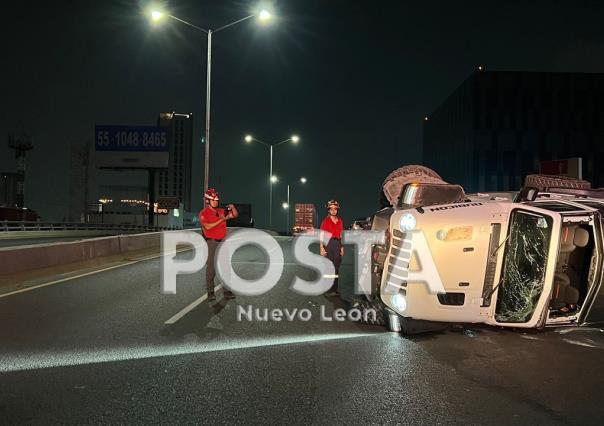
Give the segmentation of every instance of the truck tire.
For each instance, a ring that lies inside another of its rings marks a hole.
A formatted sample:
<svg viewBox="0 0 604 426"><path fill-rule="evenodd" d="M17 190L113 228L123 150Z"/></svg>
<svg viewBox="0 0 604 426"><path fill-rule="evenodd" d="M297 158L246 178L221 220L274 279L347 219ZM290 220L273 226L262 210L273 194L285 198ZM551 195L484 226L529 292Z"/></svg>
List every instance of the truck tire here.
<svg viewBox="0 0 604 426"><path fill-rule="evenodd" d="M399 168L390 173L382 183L382 196L386 198L388 202L391 206L396 206L402 188L408 183L414 182L440 184L446 184L446 182L433 170L427 167L419 165L408 165Z"/></svg>

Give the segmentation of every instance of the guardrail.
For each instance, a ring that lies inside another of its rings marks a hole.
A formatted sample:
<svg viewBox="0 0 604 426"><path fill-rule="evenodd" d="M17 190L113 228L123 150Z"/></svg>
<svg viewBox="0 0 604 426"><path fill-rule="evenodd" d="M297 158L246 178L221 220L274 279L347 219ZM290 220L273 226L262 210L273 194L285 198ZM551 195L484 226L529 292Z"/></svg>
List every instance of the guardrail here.
<svg viewBox="0 0 604 426"><path fill-rule="evenodd" d="M107 224L56 222L20 221L0 221L0 232L31 231L108 231L141 232L154 232L179 229L172 227L157 227L141 225L123 224Z"/></svg>

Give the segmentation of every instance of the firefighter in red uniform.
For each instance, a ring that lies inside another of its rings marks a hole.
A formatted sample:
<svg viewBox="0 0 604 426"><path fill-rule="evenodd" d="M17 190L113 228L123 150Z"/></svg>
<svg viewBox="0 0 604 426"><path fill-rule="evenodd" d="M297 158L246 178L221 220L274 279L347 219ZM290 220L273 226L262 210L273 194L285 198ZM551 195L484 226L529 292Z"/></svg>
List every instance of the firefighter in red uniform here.
<svg viewBox="0 0 604 426"><path fill-rule="evenodd" d="M335 277L333 285L327 295L330 296L338 295L338 278L342 257L344 254L344 249L341 243L342 234L344 227L343 220L338 216L339 204L337 200L330 200L327 204L328 214L322 222L320 227L321 231L320 236L320 254L331 260L335 268ZM325 243L327 239L326 232L332 235L326 245Z"/></svg>
<svg viewBox="0 0 604 426"><path fill-rule="evenodd" d="M199 214L199 221L201 225L203 235L206 240L208 247L208 256L206 270L206 283L209 301L215 300L214 282L215 272L215 252L220 242L226 237L227 230L226 221L238 217L238 212L233 204L228 204L225 215L225 209L219 207L219 194L215 189L209 188L204 195L206 206ZM228 299L236 297L231 291L226 288L224 290L224 297Z"/></svg>

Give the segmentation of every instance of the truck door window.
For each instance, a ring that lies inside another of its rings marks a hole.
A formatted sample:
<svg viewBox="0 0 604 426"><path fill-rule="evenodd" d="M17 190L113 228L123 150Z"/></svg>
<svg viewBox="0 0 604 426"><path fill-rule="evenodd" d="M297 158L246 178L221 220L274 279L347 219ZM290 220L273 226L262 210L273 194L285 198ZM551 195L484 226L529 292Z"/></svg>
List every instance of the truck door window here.
<svg viewBox="0 0 604 426"><path fill-rule="evenodd" d="M501 279L499 285L495 315L496 322L505 323L521 323L528 322L532 316L543 290L545 274L552 229L552 218L526 211L517 210L512 213L509 232L504 255Z"/></svg>

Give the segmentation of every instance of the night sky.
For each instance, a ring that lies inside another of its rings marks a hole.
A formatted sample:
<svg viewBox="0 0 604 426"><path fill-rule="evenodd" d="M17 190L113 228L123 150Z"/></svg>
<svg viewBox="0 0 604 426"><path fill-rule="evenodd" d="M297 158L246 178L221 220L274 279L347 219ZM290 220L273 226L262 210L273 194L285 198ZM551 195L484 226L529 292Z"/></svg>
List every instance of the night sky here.
<svg viewBox="0 0 604 426"><path fill-rule="evenodd" d="M292 202L312 202L322 207L329 198L339 198L346 224L357 217L369 215L377 208L381 182L390 171L402 165L421 162L422 118L436 108L479 64L491 70L604 72L604 4L600 1L404 1L285 0L274 2L275 21L265 28L250 20L215 35L213 47L211 184L221 192L224 200L252 203L257 224L262 227L267 221L268 185L268 149L259 145L246 145L242 139L246 132L269 142L282 140L294 133L301 135L299 146L282 145L275 150L275 172L282 180L274 189L274 215L277 228L285 229L285 216L280 206L286 195L284 183L307 177L307 185L293 188ZM195 120L193 186L194 208L200 208L203 183L203 147L200 140L204 129L206 37L172 20L154 29L143 14L146 1L116 1L21 2L3 7L2 101L0 107L0 171L14 171L16 166L5 140L7 133L25 131L34 135L35 150L29 154L26 181L26 205L38 211L46 219L59 220L67 216L69 203L69 145L93 141L94 124L154 125L159 111L193 112ZM247 15L257 2L221 0L179 1L165 3L173 15L213 29ZM146 184L144 174L128 174L133 185Z"/></svg>

